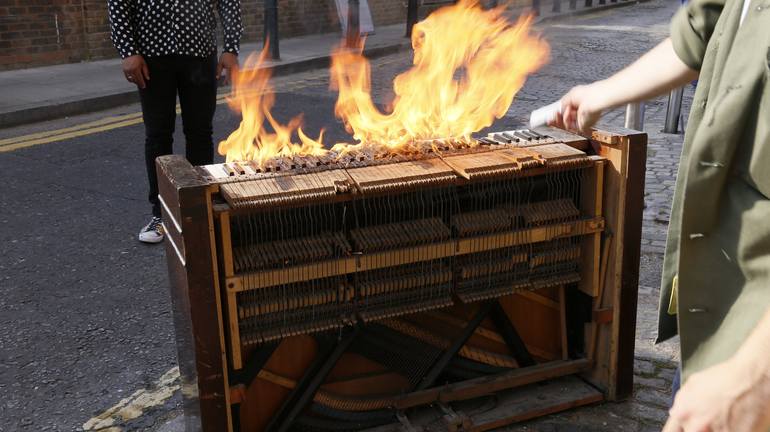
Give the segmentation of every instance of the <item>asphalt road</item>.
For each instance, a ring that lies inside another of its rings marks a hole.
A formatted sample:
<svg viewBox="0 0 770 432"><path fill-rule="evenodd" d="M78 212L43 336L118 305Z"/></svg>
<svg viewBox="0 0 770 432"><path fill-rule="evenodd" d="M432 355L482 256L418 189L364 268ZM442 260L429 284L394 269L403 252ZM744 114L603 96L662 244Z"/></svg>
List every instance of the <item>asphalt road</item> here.
<svg viewBox="0 0 770 432"><path fill-rule="evenodd" d="M0 245L0 431L80 431L88 420L142 389L158 387L157 380L177 364L163 247L143 245L135 237L149 217L143 156L143 124L134 124L7 152L0 152ZM605 77L662 39L677 2L657 1L557 22L542 29L553 48L551 63L530 79L506 116L494 125L495 130L522 125L532 109L555 100L573 85ZM321 127L326 128L330 143L348 136L333 115L334 96L328 89L327 71L313 71L278 79L275 116L284 121L296 114L305 113L307 135L314 136ZM139 409L139 417L113 426L133 430L153 429L178 413L179 397L172 387L170 399L159 398L157 406ZM373 60L374 93L378 102L388 101L392 76L409 66L410 54L405 52ZM0 139L60 128L120 114L138 112L138 107L130 106L95 114L0 131ZM215 116L215 143L229 135L240 119L221 104ZM644 256L642 284L656 287L661 257L655 254ZM177 152L184 141L179 124L176 137ZM614 112L606 120L618 125L620 113Z"/></svg>

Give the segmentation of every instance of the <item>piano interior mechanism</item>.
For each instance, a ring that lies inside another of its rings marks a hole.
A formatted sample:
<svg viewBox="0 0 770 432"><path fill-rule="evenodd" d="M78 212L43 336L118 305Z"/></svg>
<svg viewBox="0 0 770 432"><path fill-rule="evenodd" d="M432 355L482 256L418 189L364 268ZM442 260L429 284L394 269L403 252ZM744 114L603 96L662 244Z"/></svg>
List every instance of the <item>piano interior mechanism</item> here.
<svg viewBox="0 0 770 432"><path fill-rule="evenodd" d="M179 357L188 429L212 431L372 431L485 430L588 403L623 398L631 393L646 135L628 130L596 131L590 139L552 128L496 132L469 142L442 140L419 142L395 155L377 151L277 158L261 164L242 162L193 167L180 156L165 156L157 160Z"/></svg>

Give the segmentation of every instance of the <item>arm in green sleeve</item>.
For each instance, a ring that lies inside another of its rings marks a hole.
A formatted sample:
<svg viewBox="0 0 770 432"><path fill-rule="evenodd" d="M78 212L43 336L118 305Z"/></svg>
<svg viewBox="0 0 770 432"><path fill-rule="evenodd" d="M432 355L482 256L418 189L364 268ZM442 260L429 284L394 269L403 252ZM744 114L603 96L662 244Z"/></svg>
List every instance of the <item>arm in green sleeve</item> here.
<svg viewBox="0 0 770 432"><path fill-rule="evenodd" d="M695 70L700 70L708 43L724 7L726 0L691 0L680 9L674 17L671 24L671 38L675 52L686 65Z"/></svg>

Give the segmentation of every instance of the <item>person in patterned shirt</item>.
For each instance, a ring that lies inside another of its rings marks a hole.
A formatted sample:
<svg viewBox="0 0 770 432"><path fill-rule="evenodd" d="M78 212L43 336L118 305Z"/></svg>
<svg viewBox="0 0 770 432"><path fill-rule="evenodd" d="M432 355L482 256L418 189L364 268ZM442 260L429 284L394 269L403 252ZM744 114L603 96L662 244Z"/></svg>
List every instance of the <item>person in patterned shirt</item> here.
<svg viewBox="0 0 770 432"><path fill-rule="evenodd" d="M219 79L237 71L239 44L242 32L240 0L107 0L112 40L123 60L122 67L126 79L138 87L145 126L145 156L153 218L140 232L138 240L148 243L159 243L164 239L154 161L159 156L172 153L173 134L175 126L177 94L180 102L186 146L186 157L194 165L211 164L213 159L212 122L216 104L216 92ZM215 8L219 15L224 33L224 45L222 53L217 60L217 46Z"/></svg>

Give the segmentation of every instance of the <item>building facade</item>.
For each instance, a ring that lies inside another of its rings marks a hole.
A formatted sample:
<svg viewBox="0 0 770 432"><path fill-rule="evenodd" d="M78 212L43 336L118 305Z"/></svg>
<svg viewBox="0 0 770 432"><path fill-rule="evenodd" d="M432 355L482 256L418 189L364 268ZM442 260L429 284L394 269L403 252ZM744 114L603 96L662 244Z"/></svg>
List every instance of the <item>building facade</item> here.
<svg viewBox="0 0 770 432"><path fill-rule="evenodd" d="M118 55L111 43L106 0L0 0L0 70L14 69L62 63L113 58ZM334 0L279 0L279 26L281 38L311 34L341 31ZM375 26L380 26L406 22L407 0L368 0ZM262 0L242 0L242 12L244 27L243 42L262 41L264 4Z"/></svg>

